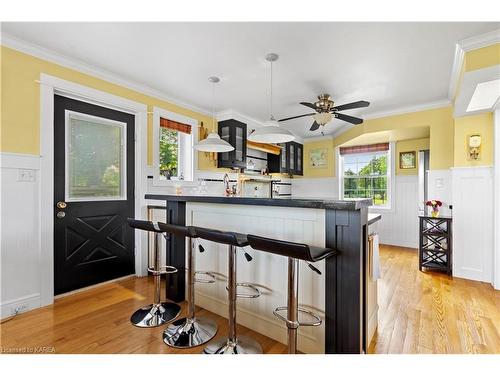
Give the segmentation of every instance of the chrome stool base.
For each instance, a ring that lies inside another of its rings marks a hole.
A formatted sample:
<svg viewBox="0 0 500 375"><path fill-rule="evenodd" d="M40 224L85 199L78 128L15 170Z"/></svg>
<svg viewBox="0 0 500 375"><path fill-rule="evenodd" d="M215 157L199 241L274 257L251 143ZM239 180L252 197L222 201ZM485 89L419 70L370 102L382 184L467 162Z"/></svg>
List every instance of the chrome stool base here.
<svg viewBox="0 0 500 375"><path fill-rule="evenodd" d="M178 304L167 302L163 302L163 303L147 305L142 307L133 314L130 319L131 323L135 326L144 328L160 326L169 322L175 319L179 315L181 308Z"/></svg>
<svg viewBox="0 0 500 375"><path fill-rule="evenodd" d="M226 338L220 339L210 343L206 346L204 350L204 354L262 354L263 352L261 347L259 343L253 339L246 336L238 336L237 341L231 341Z"/></svg>
<svg viewBox="0 0 500 375"><path fill-rule="evenodd" d="M174 322L167 327L163 333L163 340L166 345L177 348L189 348L198 346L204 344L213 338L217 332L217 325L215 321L209 318L201 317L189 318L182 318Z"/></svg>

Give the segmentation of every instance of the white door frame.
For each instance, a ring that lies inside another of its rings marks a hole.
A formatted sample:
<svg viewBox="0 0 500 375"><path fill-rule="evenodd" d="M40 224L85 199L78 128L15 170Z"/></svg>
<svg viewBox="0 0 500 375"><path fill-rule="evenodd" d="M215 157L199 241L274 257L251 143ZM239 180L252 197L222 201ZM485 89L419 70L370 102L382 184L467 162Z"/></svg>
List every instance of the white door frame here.
<svg viewBox="0 0 500 375"><path fill-rule="evenodd" d="M106 107L135 115L135 218L144 218L146 213L144 195L147 188L146 174L147 160L147 105L130 100L42 73L40 77L40 151L41 157L40 180L40 205L39 209L40 221L40 268L41 272L40 289L40 306L51 305L54 300L54 216L55 212L54 191L54 98L55 94ZM146 248L147 235L135 235L135 275L144 275L147 264L147 253L141 250Z"/></svg>
<svg viewBox="0 0 500 375"><path fill-rule="evenodd" d="M497 104L496 108L493 113L494 141L494 198L494 221L493 232L494 238L493 261L493 287L500 290L500 104Z"/></svg>

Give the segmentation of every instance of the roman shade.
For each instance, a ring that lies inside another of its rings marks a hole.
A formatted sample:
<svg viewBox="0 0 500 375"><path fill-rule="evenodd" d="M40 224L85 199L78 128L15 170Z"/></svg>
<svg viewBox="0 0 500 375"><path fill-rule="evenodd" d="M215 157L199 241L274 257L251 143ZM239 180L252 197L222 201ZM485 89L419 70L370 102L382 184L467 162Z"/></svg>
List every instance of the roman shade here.
<svg viewBox="0 0 500 375"><path fill-rule="evenodd" d="M378 143L376 144L366 145L354 146L344 147L340 147L340 154L343 155L349 154L364 153L373 152L388 151L389 149L389 143Z"/></svg>
<svg viewBox="0 0 500 375"><path fill-rule="evenodd" d="M191 126L186 124L163 118L160 117L160 127L178 131L188 134L191 134Z"/></svg>

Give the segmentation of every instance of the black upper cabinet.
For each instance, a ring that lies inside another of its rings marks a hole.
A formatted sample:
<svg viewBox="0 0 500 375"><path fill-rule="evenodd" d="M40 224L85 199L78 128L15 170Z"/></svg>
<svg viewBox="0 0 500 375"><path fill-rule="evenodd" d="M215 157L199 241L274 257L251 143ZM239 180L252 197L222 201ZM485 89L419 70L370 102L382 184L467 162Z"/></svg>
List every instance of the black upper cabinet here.
<svg viewBox="0 0 500 375"><path fill-rule="evenodd" d="M228 120L218 122L218 132L221 138L231 144L235 149L230 152L218 153L218 168L237 168L241 169L246 167L247 139L247 125L239 121L232 119Z"/></svg>
<svg viewBox="0 0 500 375"><path fill-rule="evenodd" d="M284 144L278 144L282 148L280 155L268 154L268 167L270 173L282 173L296 175L303 175L303 145L299 143L295 142L289 142Z"/></svg>

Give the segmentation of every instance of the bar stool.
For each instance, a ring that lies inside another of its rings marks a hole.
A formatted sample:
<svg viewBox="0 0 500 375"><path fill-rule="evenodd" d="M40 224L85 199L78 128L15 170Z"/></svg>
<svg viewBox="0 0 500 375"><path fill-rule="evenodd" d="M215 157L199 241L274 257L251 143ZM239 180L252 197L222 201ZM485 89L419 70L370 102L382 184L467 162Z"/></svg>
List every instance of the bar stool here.
<svg viewBox="0 0 500 375"><path fill-rule="evenodd" d="M297 350L297 329L301 326L319 326L322 322L321 318L310 311L302 308L298 306L299 276L299 260L304 260L312 270L321 275L320 271L310 263L318 261L337 254L337 251L333 249L311 246L304 244L284 241L252 235L247 235L248 241L252 248L288 257L288 277L287 300L287 306L278 307L272 312L275 316L286 322L288 329L288 354L296 354ZM313 318L312 322L299 322L299 312L307 314ZM279 313L286 310L287 312L286 317Z"/></svg>
<svg viewBox="0 0 500 375"><path fill-rule="evenodd" d="M150 221L137 220L129 218L127 223L133 228L155 233L153 266L148 267L148 273L152 274L154 278L154 284L155 294L153 303L142 307L133 314L130 319L133 325L139 327L156 327L164 324L174 319L179 315L181 308L178 304L169 302L161 302L161 275L166 274L177 273L177 268L170 266L160 267L161 260L160 245L161 237L166 236L167 230L159 228L159 223Z"/></svg>
<svg viewBox="0 0 500 375"><path fill-rule="evenodd" d="M240 233L228 232L204 228L195 227L195 231L200 238L219 243L228 245L228 287L227 285L229 306L228 311L228 321L229 329L227 338L220 339L210 343L204 349L204 354L262 354L262 349L259 343L250 338L245 336L237 336L236 327L236 301L237 297L256 298L260 296L260 292L256 287L249 283L240 283L239 285L252 289L252 293L242 294L237 294L237 288L238 284L236 278L236 250L249 245L246 236Z"/></svg>
<svg viewBox="0 0 500 375"><path fill-rule="evenodd" d="M163 342L169 346L177 348L189 348L198 346L207 342L213 338L217 331L217 325L214 320L206 317L195 317L195 282L211 283L215 282L215 277L209 272L195 272L195 251L193 239L198 237L194 227L184 227L161 223L159 223L160 228L166 230L175 235L188 237L187 269L188 273L187 280L187 299L188 311L186 317L176 320L167 327L163 333ZM201 274L208 275L203 279L196 279L196 276Z"/></svg>

